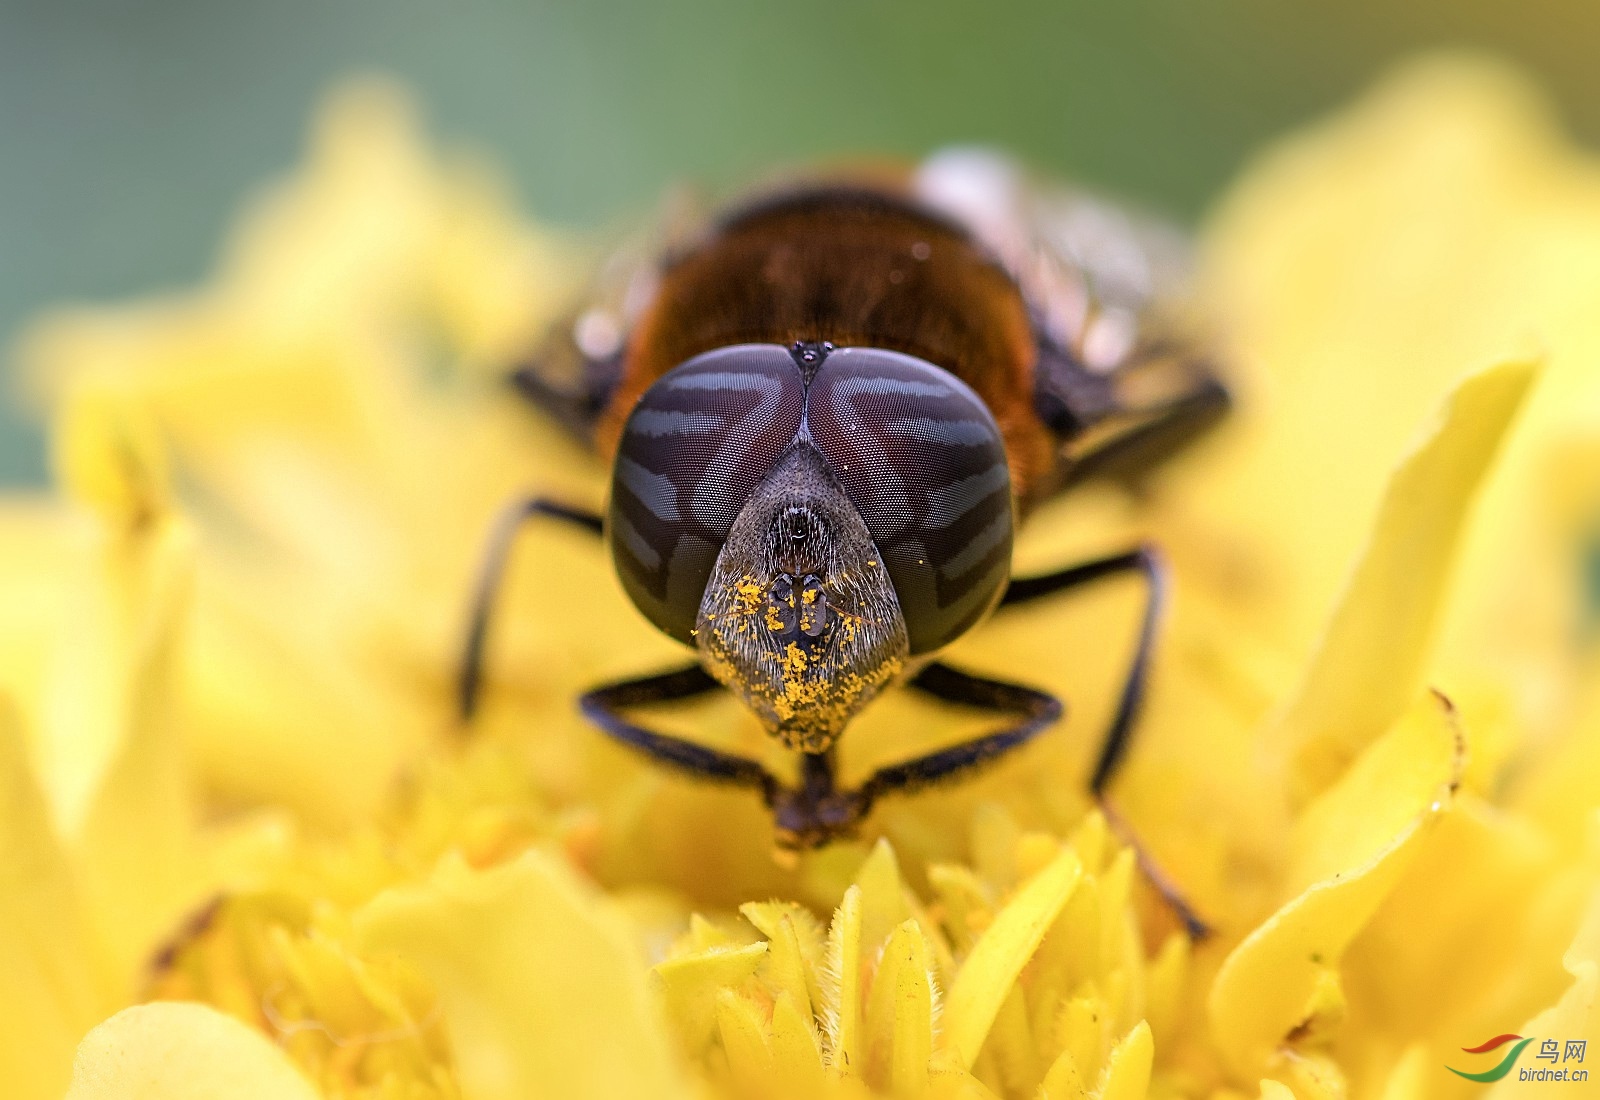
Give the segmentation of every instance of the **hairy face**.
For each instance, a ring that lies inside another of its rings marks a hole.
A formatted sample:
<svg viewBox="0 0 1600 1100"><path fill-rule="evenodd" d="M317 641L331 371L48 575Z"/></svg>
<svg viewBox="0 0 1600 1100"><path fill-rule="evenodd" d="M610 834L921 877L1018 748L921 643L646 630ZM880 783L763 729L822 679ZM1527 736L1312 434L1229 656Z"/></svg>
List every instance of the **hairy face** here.
<svg viewBox="0 0 1600 1100"><path fill-rule="evenodd" d="M809 753L825 752L855 713L905 670L909 652L908 634L889 574L862 519L811 444L799 442L780 459L739 514L716 561L698 612L694 641L711 673L749 706L788 748Z"/></svg>

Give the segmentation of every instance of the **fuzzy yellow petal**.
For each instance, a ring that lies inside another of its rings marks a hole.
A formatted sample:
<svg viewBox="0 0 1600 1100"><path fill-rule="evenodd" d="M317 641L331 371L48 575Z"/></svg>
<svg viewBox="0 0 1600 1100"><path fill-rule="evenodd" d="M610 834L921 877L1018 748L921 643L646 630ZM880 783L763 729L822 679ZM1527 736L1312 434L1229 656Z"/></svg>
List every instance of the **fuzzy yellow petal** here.
<svg viewBox="0 0 1600 1100"><path fill-rule="evenodd" d="M754 976L767 958L769 951L768 944L763 942L741 946L715 946L666 960L656 966L653 972L662 994L668 1014L676 1023L681 1037L688 1049L697 1053L711 1038L717 1015L717 997L722 989L737 987Z"/></svg>
<svg viewBox="0 0 1600 1100"><path fill-rule="evenodd" d="M859 886L852 885L847 889L830 925L825 950L823 998L823 1014L828 1036L832 1067L842 1075L860 1075L863 1051L861 1014L862 1010L861 959L862 892Z"/></svg>
<svg viewBox="0 0 1600 1100"><path fill-rule="evenodd" d="M1006 996L1080 879L1082 866L1075 852L1064 848L1054 861L1027 882L997 914L963 962L950 991L944 1015L945 1032L966 1067L971 1067Z"/></svg>
<svg viewBox="0 0 1600 1100"><path fill-rule="evenodd" d="M884 947L873 982L866 1013L867 1077L870 1082L897 1095L916 1096L926 1090L933 1038L935 994L931 969L933 953L917 922L908 920L894 929Z"/></svg>
<svg viewBox="0 0 1600 1100"><path fill-rule="evenodd" d="M20 1100L44 1100L58 1096L67 1079L72 1049L85 1030L116 1003L104 991L77 890L65 854L52 830L48 809L32 773L10 701L0 696L0 985L0 1063L6 1067L7 1087Z"/></svg>
<svg viewBox="0 0 1600 1100"><path fill-rule="evenodd" d="M820 1001L817 973L823 953L820 928L812 915L798 905L772 902L752 903L740 906L740 913L768 938L769 952L763 965L770 984L791 996L794 1006L809 1016Z"/></svg>
<svg viewBox="0 0 1600 1100"><path fill-rule="evenodd" d="M728 989L721 989L716 995L716 1017L719 1034L731 1077L744 1091L758 1090L772 1078L774 1066L772 1054L758 1009L748 999Z"/></svg>
<svg viewBox="0 0 1600 1100"><path fill-rule="evenodd" d="M1298 842L1294 881L1308 880L1303 889L1231 952L1215 979L1207 1002L1213 1040L1229 1067L1240 1076L1257 1076L1292 1032L1324 1029L1344 1011L1338 968L1341 955L1408 867L1459 778L1464 756L1459 730L1447 702L1430 694L1366 752L1338 783L1308 808ZM1359 823L1370 814L1379 827L1365 828Z"/></svg>
<svg viewBox="0 0 1600 1100"><path fill-rule="evenodd" d="M208 1006L182 1002L158 1002L126 1009L90 1031L78 1049L66 1100L281 1100L317 1100L318 1094L278 1047L259 1032Z"/></svg>
<svg viewBox="0 0 1600 1100"><path fill-rule="evenodd" d="M1089 1100L1089 1093L1084 1083L1071 1050L1063 1050L1050 1067L1038 1089L1037 1100Z"/></svg>
<svg viewBox="0 0 1600 1100"><path fill-rule="evenodd" d="M1063 1050L1070 1055L1077 1072L1091 1078L1097 1076L1102 1068L1104 1056L1114 1037L1109 1010L1103 999L1090 988L1071 998L1060 1008L1056 1026Z"/></svg>
<svg viewBox="0 0 1600 1100"><path fill-rule="evenodd" d="M794 1095L813 1097L820 1091L824 1077L824 1067L817 1033L810 1012L800 1010L787 992L779 994L774 1003L771 1025L770 1043L776 1072L781 1079L792 1084Z"/></svg>
<svg viewBox="0 0 1600 1100"><path fill-rule="evenodd" d="M1291 790L1299 799L1308 799L1334 781L1354 757L1398 717L1420 684L1459 538L1478 487L1537 371L1535 362L1507 362L1464 379L1445 404L1437 426L1393 474L1367 548L1349 582L1305 678L1271 738L1293 755Z"/></svg>
<svg viewBox="0 0 1600 1100"><path fill-rule="evenodd" d="M1141 1021L1111 1050L1098 1092L1098 1100L1143 1100L1148 1089L1154 1055L1154 1044L1150 1026Z"/></svg>
<svg viewBox="0 0 1600 1100"><path fill-rule="evenodd" d="M480 873L448 858L428 883L389 890L356 914L356 930L367 951L396 953L434 984L442 1005L464 1092L481 1100L547 1095L571 1098L680 1095L683 1086L646 989L641 962L623 924L582 887L570 872L546 856L531 852L510 863Z"/></svg>

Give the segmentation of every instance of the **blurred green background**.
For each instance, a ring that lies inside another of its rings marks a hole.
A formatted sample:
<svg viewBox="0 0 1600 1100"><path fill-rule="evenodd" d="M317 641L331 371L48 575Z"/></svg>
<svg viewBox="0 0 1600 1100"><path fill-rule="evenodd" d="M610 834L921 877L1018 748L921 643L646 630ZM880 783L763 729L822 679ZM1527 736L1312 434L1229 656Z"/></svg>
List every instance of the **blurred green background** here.
<svg viewBox="0 0 1600 1100"><path fill-rule="evenodd" d="M1600 5L1584 0L1299 3L1288 0L1066 0L979 4L966 0L689 0L457 0L279 0L275 3L0 0L0 340L9 345L28 316L54 302L108 299L189 284L203 277L239 201L295 162L311 107L341 75L369 70L394 74L413 88L443 140L487 150L512 174L526 208L549 221L599 224L646 208L666 183L686 178L724 186L769 164L826 153L916 153L952 140L998 143L1037 163L1192 220L1259 144L1345 100L1401 55L1436 46L1481 47L1521 64L1542 80L1581 139L1600 140ZM6 401L0 405L0 486L43 481L40 433Z"/></svg>

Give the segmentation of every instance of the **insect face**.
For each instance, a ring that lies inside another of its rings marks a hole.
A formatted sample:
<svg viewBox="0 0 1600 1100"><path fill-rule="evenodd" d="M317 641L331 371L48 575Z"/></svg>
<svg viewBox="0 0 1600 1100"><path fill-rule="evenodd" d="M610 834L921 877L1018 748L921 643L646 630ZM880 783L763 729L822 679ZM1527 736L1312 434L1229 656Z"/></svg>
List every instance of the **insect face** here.
<svg viewBox="0 0 1600 1100"><path fill-rule="evenodd" d="M798 442L779 461L742 510L719 554L700 607L695 641L708 670L746 703L789 748L812 753L825 751L856 712L903 671L909 654L906 628L892 584L865 523L826 468L822 455L810 443Z"/></svg>
<svg viewBox="0 0 1600 1100"><path fill-rule="evenodd" d="M709 672L736 693L787 746L809 753L824 753L856 711L909 668L977 623L999 598L1009 576L1012 506L1008 468L998 426L980 399L954 375L912 356L880 349L740 344L701 355L665 375L641 397L624 428L615 463L608 529L619 576L641 610L664 631L697 647Z"/></svg>

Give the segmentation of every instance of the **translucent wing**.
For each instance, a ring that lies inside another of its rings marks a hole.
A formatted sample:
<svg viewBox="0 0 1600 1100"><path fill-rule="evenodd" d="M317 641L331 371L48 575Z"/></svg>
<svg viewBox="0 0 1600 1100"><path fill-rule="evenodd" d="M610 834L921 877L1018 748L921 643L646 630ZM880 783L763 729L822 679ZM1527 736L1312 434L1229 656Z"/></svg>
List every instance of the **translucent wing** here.
<svg viewBox="0 0 1600 1100"><path fill-rule="evenodd" d="M1228 405L1227 393L1216 374L1207 339L1193 311L1190 294L1191 250L1187 237L1174 227L1077 188L1034 180L1009 158L985 148L955 148L936 153L919 166L912 181L915 199L965 224L1012 274L1029 302L1039 343L1039 410L1064 441L1062 483L1100 474L1134 480L1215 420Z"/></svg>
<svg viewBox="0 0 1600 1100"><path fill-rule="evenodd" d="M513 372L512 381L532 402L548 411L582 439L592 441L594 427L622 373L625 344L629 332L656 295L664 259L694 241L711 222L711 211L696 193L682 187L667 194L652 218L603 249L593 273L567 309L544 335L532 358Z"/></svg>

